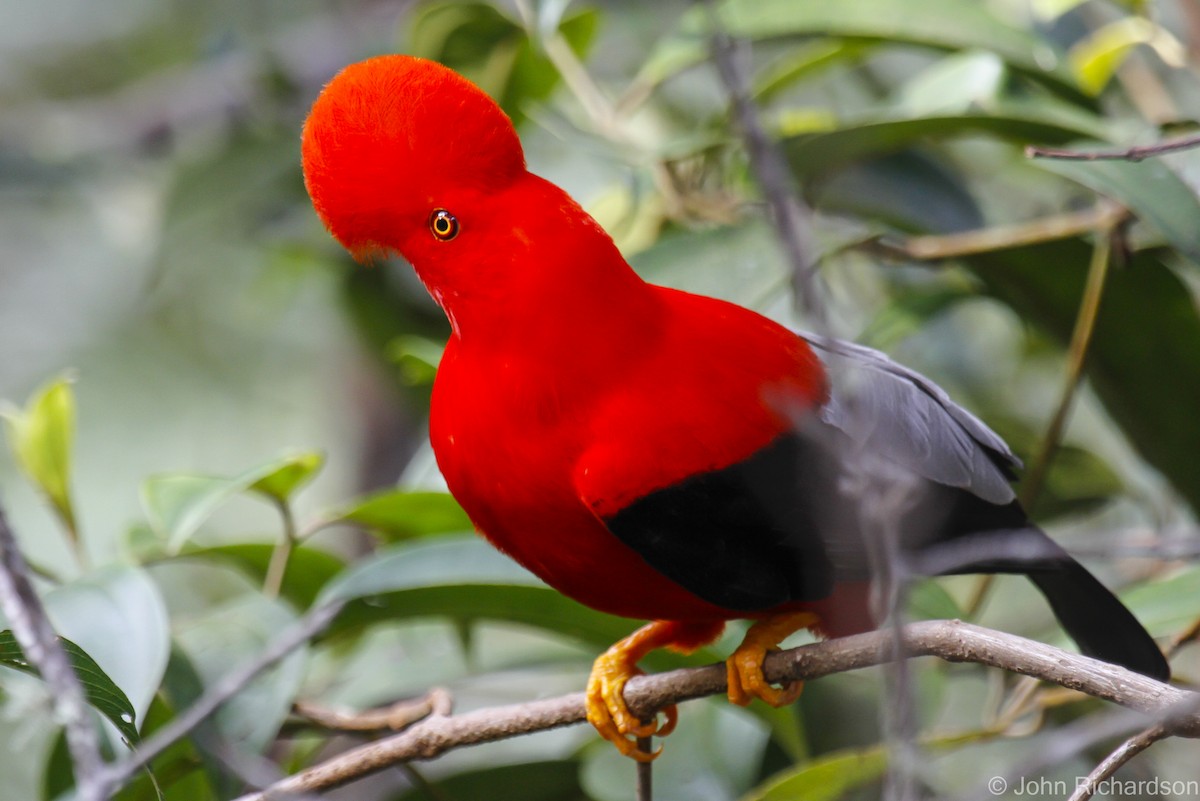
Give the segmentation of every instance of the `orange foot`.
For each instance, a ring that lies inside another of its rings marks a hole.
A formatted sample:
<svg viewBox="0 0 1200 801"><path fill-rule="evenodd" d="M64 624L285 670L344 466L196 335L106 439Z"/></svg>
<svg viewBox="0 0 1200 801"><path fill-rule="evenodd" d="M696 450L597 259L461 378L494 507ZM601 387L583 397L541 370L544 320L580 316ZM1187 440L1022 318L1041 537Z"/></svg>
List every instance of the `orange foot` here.
<svg viewBox="0 0 1200 801"><path fill-rule="evenodd" d="M631 713L623 697L624 687L629 679L642 673L636 663L651 650L673 644L678 630L677 624L665 621L656 621L646 625L612 646L595 661L587 684L586 697L587 718L603 738L614 744L624 754L641 762L649 762L661 754L661 748L653 752L641 751L636 739L658 735L663 738L674 730L677 720L677 710L674 705L664 708L665 720L660 727L657 721L643 722Z"/></svg>
<svg viewBox="0 0 1200 801"><path fill-rule="evenodd" d="M726 662L729 701L740 706L746 706L756 697L776 708L792 703L799 698L803 688L803 681L793 681L780 688L772 687L763 676L763 662L768 650L776 649L779 643L789 635L801 629L813 627L819 621L815 614L807 612L793 612L779 615L760 620L752 625L741 644Z"/></svg>

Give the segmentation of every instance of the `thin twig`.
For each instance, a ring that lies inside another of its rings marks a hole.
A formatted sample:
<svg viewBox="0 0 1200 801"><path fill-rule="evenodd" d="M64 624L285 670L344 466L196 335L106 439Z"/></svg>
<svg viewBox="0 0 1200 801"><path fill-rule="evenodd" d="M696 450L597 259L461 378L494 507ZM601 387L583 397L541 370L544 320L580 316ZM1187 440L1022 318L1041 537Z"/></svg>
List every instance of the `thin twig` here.
<svg viewBox="0 0 1200 801"><path fill-rule="evenodd" d="M109 787L117 788L171 746L189 734L228 701L242 691L260 674L309 640L328 625L340 611L344 604L335 602L311 610L298 620L296 624L271 643L254 661L232 671L214 684L188 709L145 741L129 756L108 766L104 778Z"/></svg>
<svg viewBox="0 0 1200 801"><path fill-rule="evenodd" d="M295 519L289 503L286 499L273 499L281 516L283 529L281 536L272 552L264 579L263 592L267 598L277 598L281 590L291 556L299 540Z"/></svg>
<svg viewBox="0 0 1200 801"><path fill-rule="evenodd" d="M1030 511L1040 495L1051 464L1059 445L1082 378L1112 257L1113 238L1121 223L1121 218L1114 215L1102 219L1095 233L1096 238L1079 308L1067 353L1067 365L1057 406L1021 484L1018 495L1021 505ZM982 607L995 580L994 574L979 578L964 611L966 617L974 617Z"/></svg>
<svg viewBox="0 0 1200 801"><path fill-rule="evenodd" d="M1050 464L1059 444L1081 380L1089 351L1110 265L1114 230L1110 228L1097 231L1090 264L1074 328L1068 349L1066 370L1058 404L1020 489L1019 498L1025 508L1030 509L1040 494Z"/></svg>
<svg viewBox="0 0 1200 801"><path fill-rule="evenodd" d="M100 751L98 734L93 724L83 688L30 580L27 566L3 512L0 508L0 606L26 659L36 668L49 689L56 714L63 726L74 771L77 798L81 801L102 801L107 797L103 775L105 767Z"/></svg>
<svg viewBox="0 0 1200 801"><path fill-rule="evenodd" d="M1090 208L1048 216L1016 224L995 226L950 234L912 236L901 240L889 237L869 240L857 246L861 249L903 259L922 261L938 261L1071 238L1097 231L1110 230L1130 218L1130 212L1122 206L1102 199Z"/></svg>
<svg viewBox="0 0 1200 801"><path fill-rule="evenodd" d="M956 621L923 621L904 628L905 656L936 656L952 662L973 662L1033 676L1127 707L1162 721L1172 736L1200 737L1200 696L1116 666L1027 639ZM263 791L243 796L239 801L265 801L287 797L297 792L321 790L344 784L404 761L431 759L453 749L583 722L586 718L583 692L565 696L479 710L447 717L431 716L394 736L352 749L281 781ZM771 653L766 660L763 673L771 683L805 680L881 664L891 659L893 632L882 630ZM635 715L645 717L670 704L726 692L724 664L633 678L626 687L626 699Z"/></svg>
<svg viewBox="0 0 1200 801"><path fill-rule="evenodd" d="M1162 724L1156 723L1123 742L1119 747L1110 754L1087 776L1086 780L1078 785L1070 797L1069 801L1088 801L1096 792L1102 782L1110 778L1118 769L1158 741L1167 737L1169 733Z"/></svg>
<svg viewBox="0 0 1200 801"><path fill-rule="evenodd" d="M818 290L811 230L811 211L801 201L791 185L789 167L782 153L766 132L750 94L749 83L739 62L736 43L721 25L712 0L705 0L712 29L711 56L727 92L744 141L751 168L767 203L773 212L775 228L792 270L796 300L809 325L822 335L829 335L825 311Z"/></svg>
<svg viewBox="0 0 1200 801"><path fill-rule="evenodd" d="M431 714L449 715L452 709L451 696L446 688L434 687L418 698L402 700L384 707L360 712L347 712L328 708L309 702L297 701L294 706L295 714L313 724L329 730L351 732L399 731Z"/></svg>
<svg viewBox="0 0 1200 801"><path fill-rule="evenodd" d="M1185 150L1200 147L1200 133L1168 140L1149 145L1134 146L1122 149L1080 150L1063 149L1035 146L1026 146L1025 155L1030 158L1039 158L1092 161L1099 160L1116 160L1139 161L1148 158Z"/></svg>
<svg viewBox="0 0 1200 801"><path fill-rule="evenodd" d="M652 779L653 761L637 761L636 766L636 801L653 801L653 788ZM645 753L653 753L652 737L642 737L637 739L638 749Z"/></svg>

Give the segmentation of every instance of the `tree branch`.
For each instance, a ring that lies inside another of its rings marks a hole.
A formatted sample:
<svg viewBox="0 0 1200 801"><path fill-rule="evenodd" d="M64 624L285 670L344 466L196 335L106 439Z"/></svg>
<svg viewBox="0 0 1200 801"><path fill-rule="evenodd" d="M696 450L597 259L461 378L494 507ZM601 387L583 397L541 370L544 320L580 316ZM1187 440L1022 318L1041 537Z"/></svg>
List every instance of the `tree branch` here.
<svg viewBox="0 0 1200 801"><path fill-rule="evenodd" d="M56 715L64 726L66 741L74 769L78 798L82 801L100 801L105 797L103 777L104 764L100 754L98 734L93 724L83 688L48 618L45 610L29 578L28 568L3 513L0 508L0 606L26 658L38 671L50 690Z"/></svg>
<svg viewBox="0 0 1200 801"><path fill-rule="evenodd" d="M1024 638L957 621L923 621L904 628L903 653L909 656L935 656L951 662L974 662L1042 679L1146 714L1149 722L1159 722L1170 736L1200 737L1200 695L1165 684L1125 669ZM392 737L359 746L283 780L262 791L243 796L237 801L272 801L298 793L332 788L408 760L428 760L454 749L583 722L585 715L583 692L560 697L480 710L453 716L433 716ZM771 682L810 679L886 663L894 651L893 632L889 629L808 645L769 655L763 668ZM726 692L724 665L713 665L633 678L626 687L626 698L633 713L646 718L665 705Z"/></svg>
<svg viewBox="0 0 1200 801"><path fill-rule="evenodd" d="M1118 769L1155 743L1170 735L1161 723L1155 724L1126 740L1108 756L1091 772L1083 783L1079 784L1068 801L1087 801L1093 797L1103 782L1113 776Z"/></svg>
<svg viewBox="0 0 1200 801"><path fill-rule="evenodd" d="M1077 150L1030 146L1025 147L1025 155L1029 158L1043 158L1065 160L1082 160L1086 161L1105 160L1118 160L1137 161L1179 151L1200 147L1200 135L1194 134L1149 145L1135 146L1122 149L1094 150Z"/></svg>

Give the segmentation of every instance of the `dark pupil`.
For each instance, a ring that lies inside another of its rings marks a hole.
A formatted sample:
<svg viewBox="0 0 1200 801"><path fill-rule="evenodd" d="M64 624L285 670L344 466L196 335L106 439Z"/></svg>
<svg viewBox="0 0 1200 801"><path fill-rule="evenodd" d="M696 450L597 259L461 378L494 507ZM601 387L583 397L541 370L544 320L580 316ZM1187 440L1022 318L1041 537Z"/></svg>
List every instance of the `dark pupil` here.
<svg viewBox="0 0 1200 801"><path fill-rule="evenodd" d="M452 237L456 231L456 222L451 214L443 210L435 211L432 221L432 229L435 234L440 237L447 238Z"/></svg>

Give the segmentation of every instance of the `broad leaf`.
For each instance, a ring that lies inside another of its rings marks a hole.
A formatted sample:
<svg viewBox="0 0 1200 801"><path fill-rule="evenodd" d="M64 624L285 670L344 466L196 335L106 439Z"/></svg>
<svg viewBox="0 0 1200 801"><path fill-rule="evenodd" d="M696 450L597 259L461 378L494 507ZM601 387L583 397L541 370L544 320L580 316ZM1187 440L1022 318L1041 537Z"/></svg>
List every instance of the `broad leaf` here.
<svg viewBox="0 0 1200 801"><path fill-rule="evenodd" d="M1091 161L1075 160L1035 159L1032 163L1039 168L1068 178L1120 203L1133 211L1139 219L1156 229L1170 244L1196 265L1200 264L1200 203L1194 190L1160 159L1149 159L1138 162L1123 160L1103 160Z"/></svg>
<svg viewBox="0 0 1200 801"><path fill-rule="evenodd" d="M287 603L248 593L219 605L203 616L178 627L177 640L206 687L210 687L232 669L255 659L284 630L295 623L296 615ZM223 736L238 748L259 751L271 743L288 713L303 678L308 652L306 647L300 647L252 682L218 712L215 719Z"/></svg>
<svg viewBox="0 0 1200 801"><path fill-rule="evenodd" d="M1002 100L984 110L974 109L958 114L944 114L914 117L893 112L871 115L839 123L835 130L822 133L807 133L784 139L784 150L794 173L802 180L810 176L828 172L846 164L879 155L897 152L920 142L949 140L975 134L985 134L1016 143L1065 143L1083 137L1109 139L1108 127L1100 119L1060 102L1044 98L1033 101Z"/></svg>
<svg viewBox="0 0 1200 801"><path fill-rule="evenodd" d="M170 641L170 625L165 604L156 585L143 569L131 566L110 566L93 572L83 578L55 588L46 594L44 601L55 630L84 649L123 691L136 711L139 719L143 717L160 685L168 656Z"/></svg>
<svg viewBox="0 0 1200 801"><path fill-rule="evenodd" d="M1200 398L1200 316L1188 287L1161 261L1156 251L1138 252L1126 267L1111 272L1095 327L1087 372L1093 387L1134 448L1167 477L1194 509L1200 509L1200 471L1195 470L1195 454L1200 452L1200 426L1196 426L1195 413ZM983 281L988 292L1012 306L1064 343L1070 340L1090 256L1090 246L1081 240L1064 240L974 256L964 260Z"/></svg>
<svg viewBox="0 0 1200 801"><path fill-rule="evenodd" d="M880 747L861 750L841 751L819 757L771 779L743 797L742 801L792 801L799 798L808 801L836 801L851 791L880 780L886 771L888 762L886 751Z"/></svg>
<svg viewBox="0 0 1200 801"><path fill-rule="evenodd" d="M428 491L387 490L361 499L351 505L328 514L327 519L330 523L345 522L358 524L378 534L387 542L434 534L471 531L473 527L466 514L452 496L447 493Z"/></svg>

